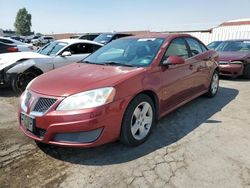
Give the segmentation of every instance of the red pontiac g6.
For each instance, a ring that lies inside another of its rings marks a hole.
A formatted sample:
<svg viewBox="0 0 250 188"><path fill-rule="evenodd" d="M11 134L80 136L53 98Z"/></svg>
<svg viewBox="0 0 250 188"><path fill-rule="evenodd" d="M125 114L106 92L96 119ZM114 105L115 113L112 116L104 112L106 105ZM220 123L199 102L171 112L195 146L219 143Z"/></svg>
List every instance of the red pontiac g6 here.
<svg viewBox="0 0 250 188"><path fill-rule="evenodd" d="M175 34L149 34L151 35L136 36L115 40L100 49L80 62L52 71L42 75L30 83L21 98L19 112L19 121L21 130L29 137L39 142L56 145L76 147L92 147L120 139L122 143L130 145L138 145L144 142L150 134L157 120L171 111L199 96L205 94L210 97L216 96L219 83L218 75L217 52L209 51L203 43L189 35Z"/></svg>

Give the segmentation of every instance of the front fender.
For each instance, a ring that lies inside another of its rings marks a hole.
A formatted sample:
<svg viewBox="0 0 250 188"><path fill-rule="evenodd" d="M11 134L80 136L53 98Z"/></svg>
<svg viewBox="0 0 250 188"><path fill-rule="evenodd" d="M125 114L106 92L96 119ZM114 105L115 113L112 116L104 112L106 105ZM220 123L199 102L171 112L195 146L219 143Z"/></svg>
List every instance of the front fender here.
<svg viewBox="0 0 250 188"><path fill-rule="evenodd" d="M34 60L27 60L25 61L24 61L16 65L9 69L6 73L10 74L17 73L17 74L20 73L24 72L26 70L31 67L35 65L35 64Z"/></svg>
<svg viewBox="0 0 250 188"><path fill-rule="evenodd" d="M17 73L17 74L25 72L27 70L32 67L35 67L39 69L44 73L45 72L47 72L54 69L54 67L53 63L44 62L44 60L35 59L37 60L29 59L31 60L27 60L20 63L14 66L7 71L7 74Z"/></svg>

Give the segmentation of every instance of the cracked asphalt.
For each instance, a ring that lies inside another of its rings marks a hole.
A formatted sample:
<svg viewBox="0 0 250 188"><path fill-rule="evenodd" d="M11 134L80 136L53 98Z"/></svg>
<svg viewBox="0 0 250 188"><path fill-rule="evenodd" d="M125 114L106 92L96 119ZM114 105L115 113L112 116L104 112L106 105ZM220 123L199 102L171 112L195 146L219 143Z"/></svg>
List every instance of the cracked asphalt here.
<svg viewBox="0 0 250 188"><path fill-rule="evenodd" d="M127 147L118 142L91 149L79 149L52 147L37 145L19 131L16 114L18 99L9 89L0 89L0 187L75 187L160 187L206 187L210 188L223 187L231 188L242 187L250 187L250 81L238 79L237 80L225 79L220 81L220 88L217 96L212 99L201 97L194 100L168 115L159 121L148 141L139 147Z"/></svg>

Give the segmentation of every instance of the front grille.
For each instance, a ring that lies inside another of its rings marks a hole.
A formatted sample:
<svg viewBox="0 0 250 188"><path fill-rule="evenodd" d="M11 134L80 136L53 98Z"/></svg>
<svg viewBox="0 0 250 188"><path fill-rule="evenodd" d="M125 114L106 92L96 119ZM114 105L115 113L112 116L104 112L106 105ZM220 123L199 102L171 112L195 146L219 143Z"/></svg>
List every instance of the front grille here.
<svg viewBox="0 0 250 188"><path fill-rule="evenodd" d="M53 104L57 101L56 99L48 98L39 98L32 111L35 112L46 113Z"/></svg>

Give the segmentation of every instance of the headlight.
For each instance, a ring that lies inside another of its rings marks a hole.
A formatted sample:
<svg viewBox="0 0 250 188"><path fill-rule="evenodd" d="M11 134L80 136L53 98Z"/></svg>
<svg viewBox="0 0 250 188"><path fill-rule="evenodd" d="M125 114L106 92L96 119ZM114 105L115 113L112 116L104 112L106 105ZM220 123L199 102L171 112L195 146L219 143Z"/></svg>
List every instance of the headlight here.
<svg viewBox="0 0 250 188"><path fill-rule="evenodd" d="M98 107L99 106L113 102L115 94L115 89L112 87L105 87L107 88L102 88L88 91L80 93L70 96L66 98L61 102L57 108L57 110L78 110L82 109Z"/></svg>
<svg viewBox="0 0 250 188"><path fill-rule="evenodd" d="M242 64L242 61L232 61L231 64Z"/></svg>
<svg viewBox="0 0 250 188"><path fill-rule="evenodd" d="M28 90L25 90L23 94L22 95L20 101L21 99L21 105L22 111L23 109L26 113L27 109L27 104L31 97L30 91L29 93Z"/></svg>

